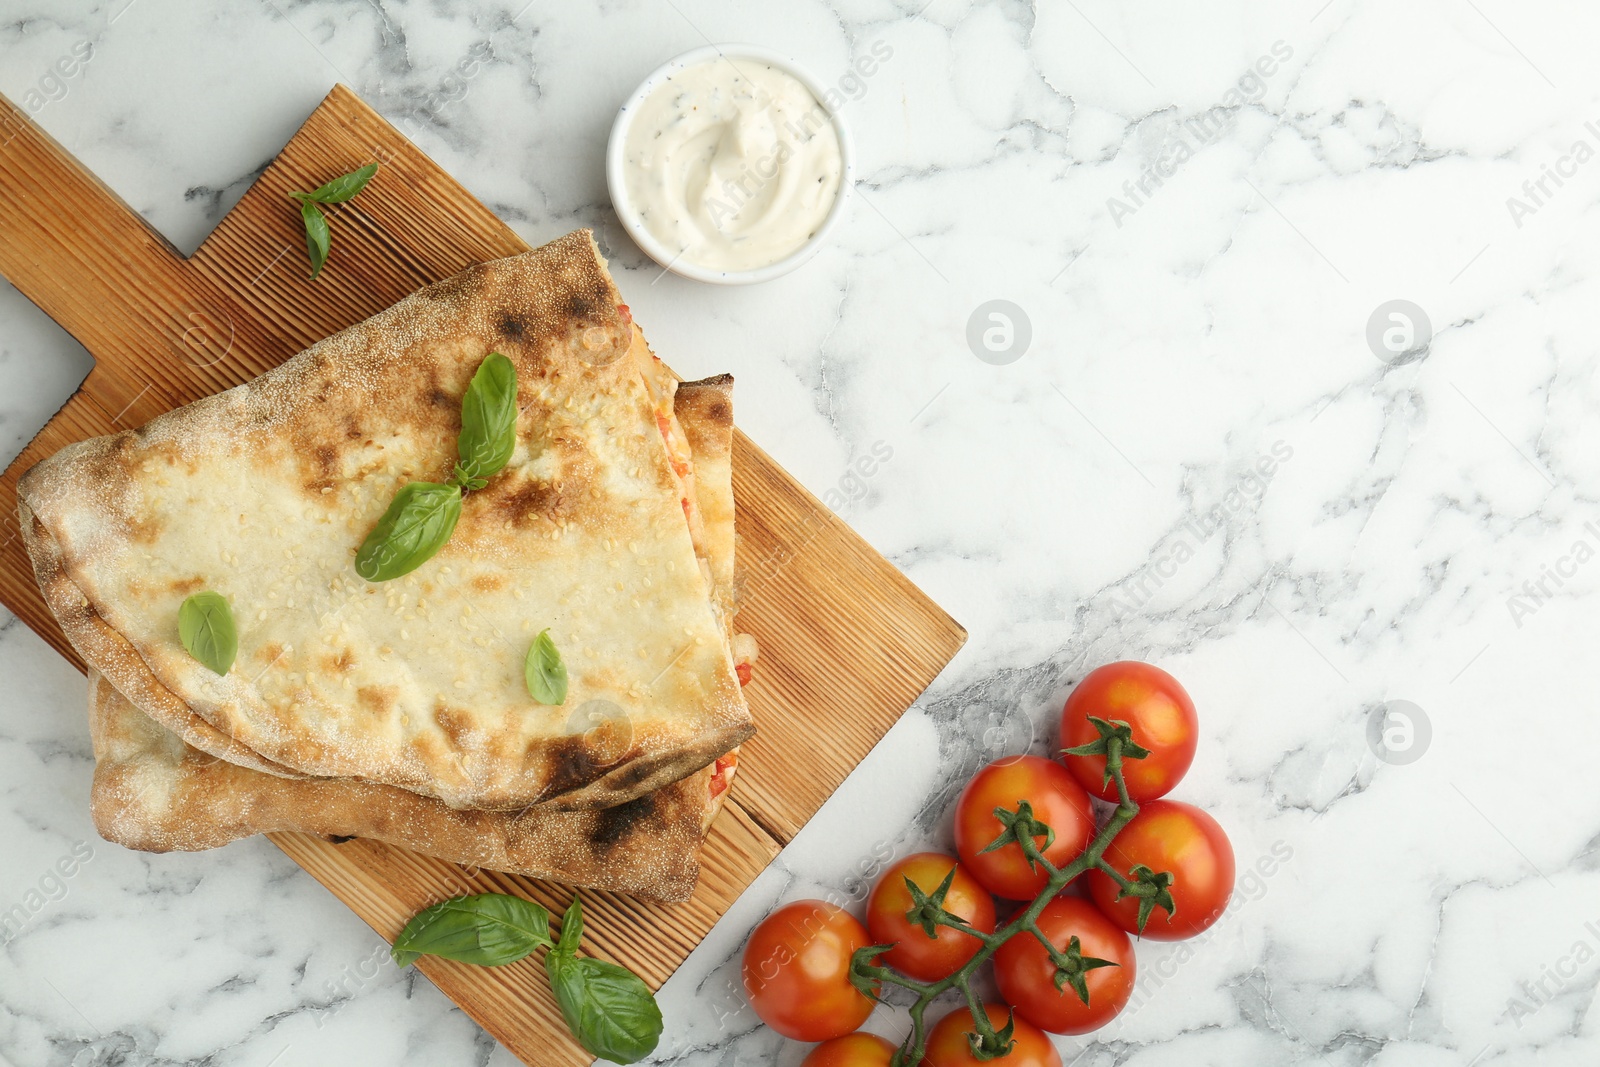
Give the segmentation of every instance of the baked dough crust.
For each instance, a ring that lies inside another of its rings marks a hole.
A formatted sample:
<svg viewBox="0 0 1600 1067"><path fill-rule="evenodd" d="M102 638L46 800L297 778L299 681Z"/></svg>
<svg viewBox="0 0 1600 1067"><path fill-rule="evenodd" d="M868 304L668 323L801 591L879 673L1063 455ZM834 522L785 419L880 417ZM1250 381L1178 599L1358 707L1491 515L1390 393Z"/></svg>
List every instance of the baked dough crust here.
<svg viewBox="0 0 1600 1067"><path fill-rule="evenodd" d="M46 599L79 653L141 709L197 748L264 773L364 779L437 798L456 808L515 810L542 803L577 810L621 804L694 773L754 734L721 618L695 555L674 473L641 371L630 355L636 332L587 230L528 253L467 269L318 344L252 382L161 416L143 428L72 445L28 471L20 486L22 528ZM353 554L399 488L410 480L446 481L454 461L462 393L487 352L503 352L519 370L518 448L504 471L466 499L454 537L434 559L403 579L370 585L354 573ZM179 604L200 588L228 596L241 631L234 670L221 679L185 653L175 634ZM548 626L569 670L569 699L560 709L534 704L522 684L523 659L534 636ZM601 699L625 712L625 753L612 732L597 736L577 710Z"/></svg>

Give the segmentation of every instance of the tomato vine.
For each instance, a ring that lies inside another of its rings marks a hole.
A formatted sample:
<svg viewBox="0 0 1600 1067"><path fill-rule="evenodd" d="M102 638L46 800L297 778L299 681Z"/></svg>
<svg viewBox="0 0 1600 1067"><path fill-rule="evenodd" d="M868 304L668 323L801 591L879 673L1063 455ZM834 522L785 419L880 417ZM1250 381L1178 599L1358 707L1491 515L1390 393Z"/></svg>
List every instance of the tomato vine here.
<svg viewBox="0 0 1600 1067"><path fill-rule="evenodd" d="M914 1067L923 1061L929 1034L923 1015L935 999L952 990L960 991L970 1011L975 1031L968 1036L974 1058L996 1060L1011 1052L1015 1016L998 1029L991 1023L972 984L972 976L1013 936L1030 935L1042 943L1056 969L1056 987L1070 986L1086 1005L1090 999L1084 975L1090 970L1114 963L1082 955L1078 937L1073 936L1064 950L1056 947L1037 924L1045 906L1080 875L1099 869L1119 885L1118 899L1133 897L1139 899L1138 926L1141 931L1157 906L1173 916L1176 910L1169 888L1173 875L1137 865L1125 874L1104 859L1106 849L1139 812L1139 805L1130 798L1123 772L1124 759L1143 759L1150 752L1134 743L1129 723L1089 717L1100 737L1090 743L1063 750L1066 755L1105 756L1105 782L1115 782L1118 799L1113 813L1084 853L1059 869L1042 855L1054 840L1054 830L1034 817L1031 805L1024 799L1013 809L998 806L993 813L1006 829L982 851L990 852L1016 842L1033 870L1043 870L1049 878L1035 898L1005 926L990 934L976 929L942 907L956 870L930 895L906 879L914 904L905 917L932 937L937 926L949 927L977 939L983 946L956 971L938 982L917 982L875 962L894 945L870 945L851 956L850 982L865 995L879 1001L882 983L901 987L917 995L909 1009L912 1031L891 1059L891 1067ZM1044 838L1043 850L1035 841Z"/></svg>

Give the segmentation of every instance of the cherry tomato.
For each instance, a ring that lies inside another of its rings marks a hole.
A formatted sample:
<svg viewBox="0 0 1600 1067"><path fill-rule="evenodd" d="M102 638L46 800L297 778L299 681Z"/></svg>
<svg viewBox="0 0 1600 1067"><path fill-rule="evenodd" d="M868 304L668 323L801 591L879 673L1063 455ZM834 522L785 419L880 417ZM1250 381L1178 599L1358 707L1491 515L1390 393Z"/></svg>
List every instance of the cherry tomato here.
<svg viewBox="0 0 1600 1067"><path fill-rule="evenodd" d="M1127 934L1102 914L1089 900L1073 897L1059 897L1047 903L1036 924L1058 950L1066 951L1073 936L1079 939L1081 956L1109 961L1116 966L1092 968L1083 975L1090 999L1086 1005L1069 982L1059 993L1055 985L1056 968L1042 944L1032 934L1020 933L1003 944L994 957L997 983L1002 997L1014 1006L1017 1016L1049 1032L1074 1035L1084 1034L1106 1025L1125 1007L1135 986L1136 970L1134 949Z"/></svg>
<svg viewBox="0 0 1600 1067"><path fill-rule="evenodd" d="M981 853L1006 829L994 814L996 808L1016 809L1020 801L1029 801L1035 819L1053 828L1056 840L1046 849L1042 835L1034 838L1047 860L1059 868L1070 863L1085 851L1095 832L1094 813L1087 793L1061 764L1039 757L1026 755L1002 758L979 771L960 795L955 816L955 841L962 865L985 887L999 896L1019 900L1031 900L1045 887L1049 877L1043 869L1031 869L1019 844L1014 841L993 852Z"/></svg>
<svg viewBox="0 0 1600 1067"><path fill-rule="evenodd" d="M855 988L848 979L852 953L870 943L863 924L837 906L818 900L800 900L778 909L755 927L743 955L743 980L749 1001L762 1021L789 1039L818 1042L857 1030L872 1011L874 1002Z"/></svg>
<svg viewBox="0 0 1600 1067"><path fill-rule="evenodd" d="M955 972L983 946L977 938L949 927L939 927L931 940L921 926L907 921L907 913L913 906L912 896L906 885L907 877L926 894L933 894L953 868L956 872L944 901L943 908L984 933L994 932L996 916L993 898L955 858L937 853L919 853L898 861L887 870L873 888L867 902L867 927L873 943L897 945L878 960L919 981L936 982Z"/></svg>
<svg viewBox="0 0 1600 1067"><path fill-rule="evenodd" d="M1013 1035L1015 1045L1007 1056L995 1060L981 1061L973 1057L966 1035L973 1030L973 1016L964 1006L944 1016L930 1031L922 1067L1061 1067L1062 1061L1044 1033L1021 1017L1017 1018ZM1005 1026L1009 1011L1003 1004L991 1003L983 1006L992 1026L997 1030Z"/></svg>
<svg viewBox="0 0 1600 1067"><path fill-rule="evenodd" d="M1169 800L1156 800L1143 803L1140 811L1112 841L1105 854L1106 861L1126 875L1134 865L1143 865L1156 872L1171 872L1174 880L1169 890L1177 909L1172 916L1158 906L1150 915L1142 937L1163 941L1187 939L1211 927L1223 913L1234 888L1235 862L1232 847L1223 829L1209 814L1190 804ZM1118 884L1100 870L1091 870L1087 876L1089 892L1102 912L1125 931L1137 933L1138 900L1130 897L1117 901Z"/></svg>
<svg viewBox="0 0 1600 1067"><path fill-rule="evenodd" d="M1190 768L1198 744L1198 720L1192 700L1180 684L1167 672L1143 662L1123 661L1101 666L1085 677L1067 698L1061 717L1061 746L1068 749L1096 741L1100 736L1088 717L1128 723L1134 742L1151 752L1147 757L1123 760L1124 779L1131 799L1139 802L1168 794ZM1105 757L1064 755L1063 762L1087 792L1114 803L1119 799L1114 781L1104 781Z"/></svg>
<svg viewBox="0 0 1600 1067"><path fill-rule="evenodd" d="M864 1032L858 1032L832 1039L812 1050L802 1062L801 1067L888 1067L896 1047L883 1038Z"/></svg>

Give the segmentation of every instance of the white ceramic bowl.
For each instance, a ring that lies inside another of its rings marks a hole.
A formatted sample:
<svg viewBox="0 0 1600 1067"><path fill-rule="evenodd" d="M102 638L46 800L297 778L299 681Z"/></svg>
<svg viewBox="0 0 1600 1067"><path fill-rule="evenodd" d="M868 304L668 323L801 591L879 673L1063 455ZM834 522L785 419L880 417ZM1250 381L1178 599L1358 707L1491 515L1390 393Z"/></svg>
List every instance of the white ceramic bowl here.
<svg viewBox="0 0 1600 1067"><path fill-rule="evenodd" d="M842 216L853 181L853 147L847 126L838 112L828 112L838 139L841 155L841 176L839 192L823 222L805 244L781 260L760 268L730 271L711 269L687 262L684 257L664 246L646 229L630 199L624 174L626 137L640 104L668 77L684 69L720 56L766 63L790 75L807 88L826 113L825 89L814 77L790 59L772 50L750 45L728 44L701 47L674 57L649 75L621 106L612 127L607 148L606 173L610 197L620 221L632 239L659 265L683 277L715 284L748 284L770 280L791 272L812 257L823 245Z"/></svg>

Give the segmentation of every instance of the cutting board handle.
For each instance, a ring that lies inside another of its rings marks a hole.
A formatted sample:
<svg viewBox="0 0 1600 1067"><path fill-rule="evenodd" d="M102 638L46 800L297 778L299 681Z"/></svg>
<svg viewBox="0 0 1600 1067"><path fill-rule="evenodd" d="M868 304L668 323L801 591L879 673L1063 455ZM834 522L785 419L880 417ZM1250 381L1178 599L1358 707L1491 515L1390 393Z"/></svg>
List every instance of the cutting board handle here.
<svg viewBox="0 0 1600 1067"><path fill-rule="evenodd" d="M0 274L84 345L97 363L82 389L120 425L136 425L172 404L167 401L221 359L231 341L232 322L243 321L233 300L200 275L169 242L8 99L0 95ZM152 341L167 348L170 359L150 359Z"/></svg>

